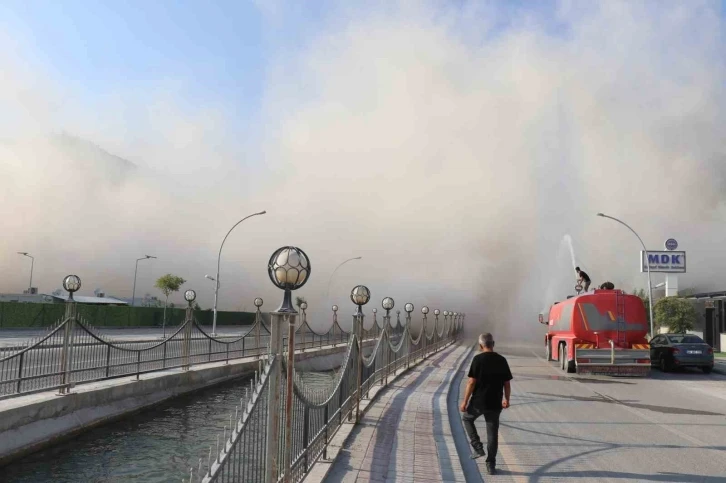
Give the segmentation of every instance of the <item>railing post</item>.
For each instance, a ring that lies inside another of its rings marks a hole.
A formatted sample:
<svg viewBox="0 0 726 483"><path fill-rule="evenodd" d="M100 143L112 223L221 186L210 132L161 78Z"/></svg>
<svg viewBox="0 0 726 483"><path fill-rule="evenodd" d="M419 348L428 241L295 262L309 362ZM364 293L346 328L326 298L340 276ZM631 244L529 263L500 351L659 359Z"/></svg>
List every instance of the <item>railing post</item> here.
<svg viewBox="0 0 726 483"><path fill-rule="evenodd" d="M20 394L21 390L22 378L23 365L25 352L21 352L19 357L18 374L18 378L16 390L16 393Z"/></svg>
<svg viewBox="0 0 726 483"><path fill-rule="evenodd" d="M190 356L191 334L192 330L193 320L192 308L188 307L186 310L185 324L183 333L182 350L182 370L188 370L190 365ZM165 357L166 355L166 349L165 351Z"/></svg>
<svg viewBox="0 0 726 483"><path fill-rule="evenodd" d="M262 322L260 310L258 306L256 313L255 332L255 346L257 354L257 358L260 359L263 355L260 346L260 326ZM243 340L243 357L244 355L244 338Z"/></svg>
<svg viewBox="0 0 726 483"><path fill-rule="evenodd" d="M328 433L329 417L329 403L325 405L324 410L324 443L322 459L327 460Z"/></svg>
<svg viewBox="0 0 726 483"><path fill-rule="evenodd" d="M360 413L360 404L362 393L362 374L363 352L362 331L364 315L359 308L359 312L354 319L354 331L358 346L358 351L356 365L357 365L356 374L356 413L355 422L359 423L361 418Z"/></svg>
<svg viewBox="0 0 726 483"><path fill-rule="evenodd" d="M107 344L106 349L107 347L106 360L106 376L108 379L110 372L110 362L111 346Z"/></svg>
<svg viewBox="0 0 726 483"><path fill-rule="evenodd" d="M284 470L284 483L290 483L290 468L292 461L292 432L293 406L294 396L293 398L294 386L295 326L295 314L286 314L285 318L289 321L288 326L288 342L287 363L286 386L285 421Z"/></svg>
<svg viewBox="0 0 726 483"><path fill-rule="evenodd" d="M309 458L310 448L308 448L309 440L309 423L310 417L309 412L310 412L309 408L306 404L304 407L303 426L303 448L305 448L304 463L304 470L307 475L309 467Z"/></svg>
<svg viewBox="0 0 726 483"><path fill-rule="evenodd" d="M59 394L68 394L70 391L72 356L72 340L76 315L76 304L71 297L66 306L66 320L64 329L63 344L61 355L61 361L62 375L61 386L59 390Z"/></svg>
<svg viewBox="0 0 726 483"><path fill-rule="evenodd" d="M280 416L280 397L282 366L282 341L284 318L284 314L272 312L270 320L270 352L275 358L269 374L267 421L265 476L265 483L274 483L278 482L279 458Z"/></svg>

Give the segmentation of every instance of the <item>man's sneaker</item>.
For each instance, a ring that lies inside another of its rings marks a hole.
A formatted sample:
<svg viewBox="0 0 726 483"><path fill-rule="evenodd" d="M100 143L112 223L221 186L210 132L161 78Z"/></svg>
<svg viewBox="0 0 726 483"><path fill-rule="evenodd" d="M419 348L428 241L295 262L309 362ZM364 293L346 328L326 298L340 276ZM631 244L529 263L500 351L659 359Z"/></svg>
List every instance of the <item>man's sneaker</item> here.
<svg viewBox="0 0 726 483"><path fill-rule="evenodd" d="M486 466L487 474L492 475L496 475L497 472L495 467L494 464L491 463L487 463Z"/></svg>
<svg viewBox="0 0 726 483"><path fill-rule="evenodd" d="M483 445L479 444L481 445L473 446L474 452L474 458L478 458L486 455Z"/></svg>

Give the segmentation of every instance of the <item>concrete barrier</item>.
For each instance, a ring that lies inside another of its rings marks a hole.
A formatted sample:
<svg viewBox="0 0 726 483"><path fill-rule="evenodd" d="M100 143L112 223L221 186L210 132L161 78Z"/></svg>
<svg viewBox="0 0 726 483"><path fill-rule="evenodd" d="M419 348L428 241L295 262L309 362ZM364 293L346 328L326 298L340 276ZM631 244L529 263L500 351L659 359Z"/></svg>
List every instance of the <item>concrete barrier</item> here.
<svg viewBox="0 0 726 483"><path fill-rule="evenodd" d="M70 394L61 396L54 390L0 401L0 467L25 455L61 441L96 426L104 424L165 401L171 398L251 374L259 367L259 362L252 357L226 362L221 362L192 366L191 370L171 369L142 375L138 381L133 376L79 385L74 388ZM329 346L297 352L295 356L297 370L310 371L330 370L339 366L348 346L344 344L333 347ZM363 344L370 349L374 342L368 341Z"/></svg>

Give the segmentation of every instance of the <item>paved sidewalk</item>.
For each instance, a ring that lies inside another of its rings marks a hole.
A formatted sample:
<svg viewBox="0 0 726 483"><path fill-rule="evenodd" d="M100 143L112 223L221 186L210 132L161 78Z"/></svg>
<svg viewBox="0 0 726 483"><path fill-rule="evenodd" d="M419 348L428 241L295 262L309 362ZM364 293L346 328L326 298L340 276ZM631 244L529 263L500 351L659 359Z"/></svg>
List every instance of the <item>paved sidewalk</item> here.
<svg viewBox="0 0 726 483"><path fill-rule="evenodd" d="M349 437L325 480L326 483L359 482L466 482L450 427L446 400L450 382L470 348L466 345L453 345L418 365L381 393Z"/></svg>

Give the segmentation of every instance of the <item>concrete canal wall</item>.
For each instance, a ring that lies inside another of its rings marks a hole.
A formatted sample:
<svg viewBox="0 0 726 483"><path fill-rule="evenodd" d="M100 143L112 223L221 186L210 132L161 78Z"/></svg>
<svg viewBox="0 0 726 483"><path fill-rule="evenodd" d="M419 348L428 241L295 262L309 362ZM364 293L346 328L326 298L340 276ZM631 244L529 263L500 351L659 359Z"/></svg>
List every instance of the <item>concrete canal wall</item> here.
<svg viewBox="0 0 726 483"><path fill-rule="evenodd" d="M93 427L107 423L175 397L237 378L250 375L259 367L259 362L251 357L234 361L213 363L194 366L189 370L172 369L142 375L138 381L133 376L79 385L74 388L70 394L62 396L53 391L18 397L0 401L0 466L29 453L54 444ZM346 344L307 350L296 354L296 368L301 371L317 371L330 370L339 366L347 348ZM370 349L374 342L368 341L364 344Z"/></svg>

